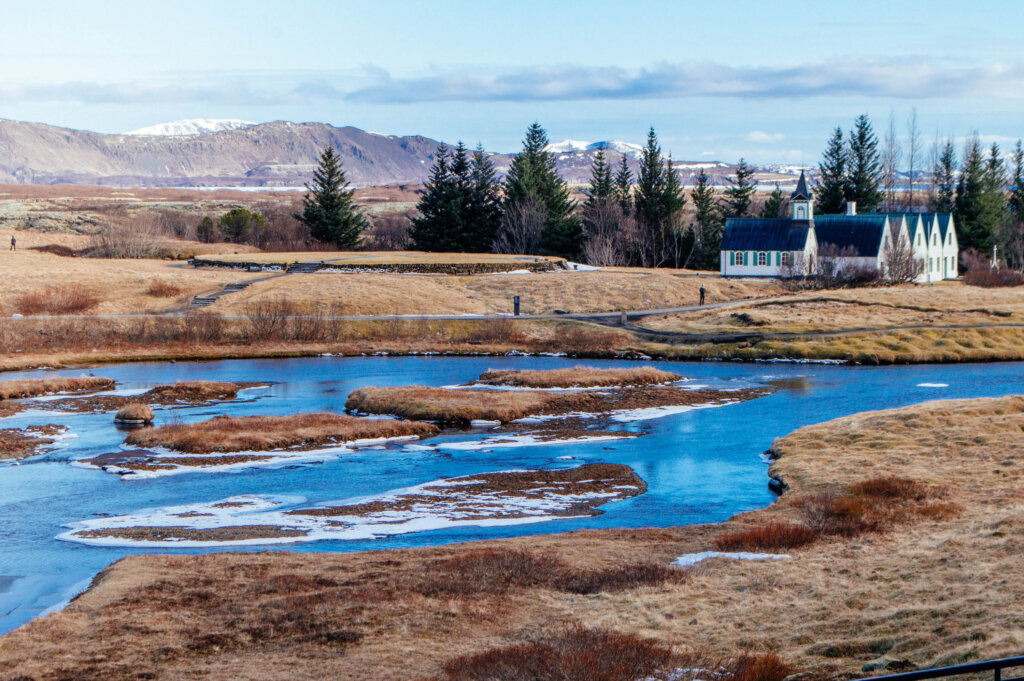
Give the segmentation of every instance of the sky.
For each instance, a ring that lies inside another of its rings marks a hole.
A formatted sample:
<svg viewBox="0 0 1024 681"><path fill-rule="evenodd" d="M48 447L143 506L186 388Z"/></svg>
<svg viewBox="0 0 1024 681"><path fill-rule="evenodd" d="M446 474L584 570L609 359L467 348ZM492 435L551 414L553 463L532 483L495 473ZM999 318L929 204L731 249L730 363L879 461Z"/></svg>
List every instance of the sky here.
<svg viewBox="0 0 1024 681"><path fill-rule="evenodd" d="M829 134L838 125L848 130L857 114L868 113L880 134L892 118L900 135L914 109L928 144L938 135L961 138L975 131L1007 148L1024 134L1024 42L1019 38L1024 10L1014 1L887 0L774 2L607 1L461 0L354 2L319 0L194 0L59 2L5 3L0 27L0 117L112 133L187 118L314 121L396 135L420 135L504 152L517 150L527 125L539 120L554 141L565 139L643 141L650 125L675 159L815 164Z"/></svg>

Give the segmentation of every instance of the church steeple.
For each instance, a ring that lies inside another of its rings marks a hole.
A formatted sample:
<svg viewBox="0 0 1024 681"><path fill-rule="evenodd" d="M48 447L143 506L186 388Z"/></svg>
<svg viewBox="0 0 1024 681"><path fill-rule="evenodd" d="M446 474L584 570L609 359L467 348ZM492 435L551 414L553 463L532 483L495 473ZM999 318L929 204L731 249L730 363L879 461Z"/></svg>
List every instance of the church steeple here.
<svg viewBox="0 0 1024 681"><path fill-rule="evenodd" d="M808 188L804 171L802 171L796 188L791 197L792 219L799 221L813 221L813 198L812 194Z"/></svg>

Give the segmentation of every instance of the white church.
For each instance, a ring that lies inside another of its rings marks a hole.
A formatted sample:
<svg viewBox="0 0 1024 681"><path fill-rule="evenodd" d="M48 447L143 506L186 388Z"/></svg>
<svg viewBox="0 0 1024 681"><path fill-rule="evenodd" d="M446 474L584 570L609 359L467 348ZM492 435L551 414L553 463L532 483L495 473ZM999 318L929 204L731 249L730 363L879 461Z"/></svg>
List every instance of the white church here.
<svg viewBox="0 0 1024 681"><path fill-rule="evenodd" d="M843 255L834 259L835 268L870 267L881 273L887 268L886 258L890 251L887 242L895 236L911 247L920 267L916 283L927 283L956 278L959 248L952 216L948 214L920 213L879 213L857 214L855 204L849 204L845 215L814 216L813 197L807 186L805 175L801 173L799 182L791 197L791 218L731 218L726 221L720 252L720 271L723 276L764 277L791 277L815 274L819 251L824 248Z"/></svg>

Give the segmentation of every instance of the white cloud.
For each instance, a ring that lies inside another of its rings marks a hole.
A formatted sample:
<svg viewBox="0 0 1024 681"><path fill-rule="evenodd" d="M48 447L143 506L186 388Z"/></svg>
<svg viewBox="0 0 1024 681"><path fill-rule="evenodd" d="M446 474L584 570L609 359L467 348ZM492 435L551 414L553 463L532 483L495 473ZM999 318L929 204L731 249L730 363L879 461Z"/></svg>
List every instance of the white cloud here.
<svg viewBox="0 0 1024 681"><path fill-rule="evenodd" d="M785 139L785 135L781 133L767 133L759 130L755 130L748 133L745 137L746 140L754 143L765 144L780 142Z"/></svg>

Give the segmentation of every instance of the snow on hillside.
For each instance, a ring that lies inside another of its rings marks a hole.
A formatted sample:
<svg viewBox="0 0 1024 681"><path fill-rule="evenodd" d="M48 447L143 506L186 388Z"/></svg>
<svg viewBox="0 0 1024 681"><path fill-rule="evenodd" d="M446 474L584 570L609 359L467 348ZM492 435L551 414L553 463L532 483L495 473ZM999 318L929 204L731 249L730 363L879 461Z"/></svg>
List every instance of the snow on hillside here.
<svg viewBox="0 0 1024 681"><path fill-rule="evenodd" d="M257 125L253 122L237 119L208 119L200 118L169 122L145 127L125 133L129 135L154 136L184 136L197 135L221 131L238 129Z"/></svg>
<svg viewBox="0 0 1024 681"><path fill-rule="evenodd" d="M566 139L561 142L548 145L547 151L554 153L565 153L594 151L601 147L634 157L638 157L642 148L640 145L615 140L609 141L590 142L579 140Z"/></svg>

